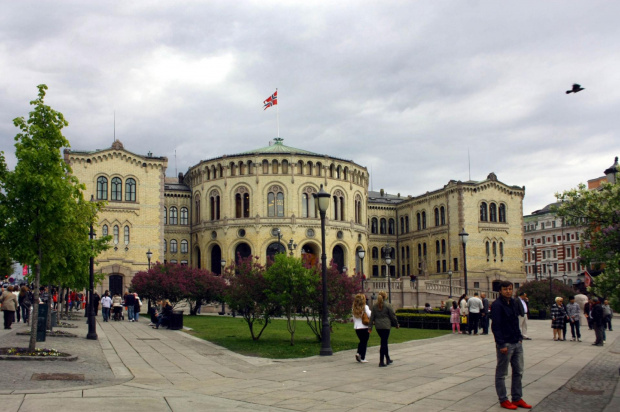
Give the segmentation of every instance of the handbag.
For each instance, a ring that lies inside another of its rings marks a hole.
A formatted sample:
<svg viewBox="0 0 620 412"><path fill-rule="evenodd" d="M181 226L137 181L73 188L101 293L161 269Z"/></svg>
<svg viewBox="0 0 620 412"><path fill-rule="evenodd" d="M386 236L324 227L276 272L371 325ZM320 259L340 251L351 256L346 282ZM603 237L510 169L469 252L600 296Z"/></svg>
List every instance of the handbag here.
<svg viewBox="0 0 620 412"><path fill-rule="evenodd" d="M365 311L363 311L362 316L362 324L366 326L368 326L370 324L370 320L368 316Z"/></svg>
<svg viewBox="0 0 620 412"><path fill-rule="evenodd" d="M461 316L461 324L467 324L467 316Z"/></svg>

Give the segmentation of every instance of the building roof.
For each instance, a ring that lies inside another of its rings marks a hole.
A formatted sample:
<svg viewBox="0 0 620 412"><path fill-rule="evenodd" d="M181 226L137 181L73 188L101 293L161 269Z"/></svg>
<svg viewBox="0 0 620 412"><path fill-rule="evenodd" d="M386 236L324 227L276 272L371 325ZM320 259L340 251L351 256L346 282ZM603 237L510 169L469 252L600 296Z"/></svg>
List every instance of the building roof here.
<svg viewBox="0 0 620 412"><path fill-rule="evenodd" d="M318 156L322 156L320 154L301 149L296 148L282 144L283 138L275 138L273 144L268 146L249 151L239 153L236 155L259 154L297 154Z"/></svg>
<svg viewBox="0 0 620 412"><path fill-rule="evenodd" d="M371 203L396 204L400 203L408 198L396 195L392 195L384 192L378 191L380 192L374 191L368 191L368 202Z"/></svg>
<svg viewBox="0 0 620 412"><path fill-rule="evenodd" d="M69 149L65 149L64 152L65 154L84 155L91 155L102 152L112 150L122 150L135 156L145 159L162 160L167 161L167 157L152 156L152 153L149 152L146 156L132 152L124 148L124 146L120 140L115 140L111 146L111 147L104 149L98 149L90 151L82 151Z"/></svg>

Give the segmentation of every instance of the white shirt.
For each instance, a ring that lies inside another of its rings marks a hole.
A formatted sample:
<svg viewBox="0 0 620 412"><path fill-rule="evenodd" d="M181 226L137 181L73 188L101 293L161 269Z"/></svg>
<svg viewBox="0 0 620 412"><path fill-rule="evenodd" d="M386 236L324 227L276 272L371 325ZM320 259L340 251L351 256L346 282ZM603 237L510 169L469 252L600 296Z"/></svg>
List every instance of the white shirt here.
<svg viewBox="0 0 620 412"><path fill-rule="evenodd" d="M366 329L370 326L362 324L362 319L360 318L353 317L354 323L354 329ZM371 312L368 306L366 304L364 309L368 317L370 318L371 314Z"/></svg>
<svg viewBox="0 0 620 412"><path fill-rule="evenodd" d="M112 303L112 299L108 296L104 296L101 300L102 309L103 308L110 308Z"/></svg>
<svg viewBox="0 0 620 412"><path fill-rule="evenodd" d="M468 308L470 313L480 313L482 308L483 308L483 304L481 300L478 297L474 296L469 299L467 305L468 303Z"/></svg>
<svg viewBox="0 0 620 412"><path fill-rule="evenodd" d="M519 300L520 300L522 304L524 309L524 313L527 314L528 312L528 308L526 303L523 299L519 298Z"/></svg>

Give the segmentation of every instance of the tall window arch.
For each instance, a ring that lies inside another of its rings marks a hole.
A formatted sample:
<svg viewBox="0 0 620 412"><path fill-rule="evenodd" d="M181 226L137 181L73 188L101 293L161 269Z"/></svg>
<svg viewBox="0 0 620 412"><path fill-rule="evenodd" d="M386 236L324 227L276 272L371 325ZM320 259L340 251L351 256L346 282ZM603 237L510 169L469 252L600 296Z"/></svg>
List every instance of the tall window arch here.
<svg viewBox="0 0 620 412"><path fill-rule="evenodd" d="M113 241L115 245L119 243L119 226L117 225L116 224L113 228Z"/></svg>
<svg viewBox="0 0 620 412"><path fill-rule="evenodd" d="M199 222L200 224L200 195L198 194L196 194L195 199L195 208L194 223L198 224Z"/></svg>
<svg viewBox="0 0 620 412"><path fill-rule="evenodd" d="M126 201L135 202L136 200L136 183L135 179L131 178L127 178L129 179L126 179L125 188L125 199Z"/></svg>
<svg viewBox="0 0 620 412"><path fill-rule="evenodd" d="M380 234L386 234L386 223L387 223L385 218L381 218L380 221Z"/></svg>
<svg viewBox="0 0 620 412"><path fill-rule="evenodd" d="M219 220L220 218L220 195L218 191L217 190L213 190L210 195L210 214L211 220Z"/></svg>
<svg viewBox="0 0 620 412"><path fill-rule="evenodd" d="M114 201L122 201L122 180L118 177L114 177L111 181L111 200Z"/></svg>
<svg viewBox="0 0 620 412"><path fill-rule="evenodd" d="M426 214L424 210L422 213L422 229L426 229L427 227L426 218Z"/></svg>
<svg viewBox="0 0 620 412"><path fill-rule="evenodd" d="M434 209L434 214L435 226L440 226L440 220L439 209L437 208Z"/></svg>
<svg viewBox="0 0 620 412"><path fill-rule="evenodd" d="M189 215L188 210L186 207L182 207L180 210L180 224L183 225L188 225L189 223Z"/></svg>
<svg viewBox="0 0 620 412"><path fill-rule="evenodd" d="M440 210L441 224L442 225L446 225L445 209L444 206L441 206Z"/></svg>
<svg viewBox="0 0 620 412"><path fill-rule="evenodd" d="M417 222L417 230L421 230L422 227L421 222L421 214L419 213L416 214Z"/></svg>
<svg viewBox="0 0 620 412"><path fill-rule="evenodd" d="M167 216L168 216L167 212L167 208L165 206L164 208L164 224L167 225L168 223L168 221Z"/></svg>
<svg viewBox="0 0 620 412"><path fill-rule="evenodd" d="M316 193L316 189L312 187L308 186L308 187L304 188L301 199L301 207L302 211L301 216L303 217L316 218L316 208L314 199L313 194Z"/></svg>
<svg viewBox="0 0 620 412"><path fill-rule="evenodd" d="M436 255L439 255L441 253L440 250L440 244L439 240L436 240Z"/></svg>
<svg viewBox="0 0 620 412"><path fill-rule="evenodd" d="M239 187L235 193L235 218L245 218L250 217L250 197L249 190L245 187Z"/></svg>
<svg viewBox="0 0 620 412"><path fill-rule="evenodd" d="M482 202L480 205L480 221L488 221L488 211L487 204L486 202Z"/></svg>
<svg viewBox="0 0 620 412"><path fill-rule="evenodd" d="M497 206L495 203L491 203L489 206L489 220L492 222L497 222Z"/></svg>
<svg viewBox="0 0 620 412"><path fill-rule="evenodd" d="M362 220L362 199L360 195L356 195L355 200L355 221L356 223L361 224Z"/></svg>
<svg viewBox="0 0 620 412"><path fill-rule="evenodd" d="M284 195L283 190L279 185L274 185L269 189L267 201L268 209L268 217L284 217Z"/></svg>
<svg viewBox="0 0 620 412"><path fill-rule="evenodd" d="M405 217L405 233L408 233L409 231L409 219L407 214Z"/></svg>
<svg viewBox="0 0 620 412"><path fill-rule="evenodd" d="M188 241L184 239L182 240L181 241L181 253L188 253Z"/></svg>
<svg viewBox="0 0 620 412"><path fill-rule="evenodd" d="M502 203L499 207L499 222L506 223L506 205Z"/></svg>
<svg viewBox="0 0 620 412"><path fill-rule="evenodd" d="M102 227L102 236L108 236L108 225L105 225L105 223Z"/></svg>
<svg viewBox="0 0 620 412"><path fill-rule="evenodd" d="M176 239L172 239L171 241L170 239L170 252L173 253L177 253L178 251L178 244Z"/></svg>
<svg viewBox="0 0 620 412"><path fill-rule="evenodd" d="M278 174L278 161L274 159L272 162L272 174Z"/></svg>
<svg viewBox="0 0 620 412"><path fill-rule="evenodd" d="M378 232L378 219L375 217L374 216L371 220L371 233L373 234L377 234Z"/></svg>
<svg viewBox="0 0 620 412"><path fill-rule="evenodd" d="M388 222L388 234L393 235L395 234L395 223L394 219L390 218Z"/></svg>
<svg viewBox="0 0 620 412"><path fill-rule="evenodd" d="M167 242L164 238L163 244L164 248L164 253L167 253Z"/></svg>
<svg viewBox="0 0 620 412"><path fill-rule="evenodd" d="M340 190L336 190L333 195L333 199L334 205L333 204L334 214L334 220L338 220L343 221L345 220L345 200L343 192Z"/></svg>
<svg viewBox="0 0 620 412"><path fill-rule="evenodd" d="M443 239L441 241L442 254L445 254L446 252L446 241L447 240Z"/></svg>
<svg viewBox="0 0 620 412"><path fill-rule="evenodd" d="M107 200L108 198L108 180L105 176L101 176L97 178L97 200Z"/></svg>
<svg viewBox="0 0 620 412"><path fill-rule="evenodd" d="M172 225L177 225L178 223L178 212L177 208L173 206L174 207L170 207L169 214L169 224Z"/></svg>
<svg viewBox="0 0 620 412"><path fill-rule="evenodd" d="M405 233L404 228L404 217L401 217L400 220L400 233L403 234Z"/></svg>
<svg viewBox="0 0 620 412"><path fill-rule="evenodd" d="M130 230L129 226L126 225L124 228L124 241L125 245L128 245L130 242Z"/></svg>
<svg viewBox="0 0 620 412"><path fill-rule="evenodd" d="M373 247L372 250L372 259L377 259L379 258L379 254L378 249L377 247Z"/></svg>

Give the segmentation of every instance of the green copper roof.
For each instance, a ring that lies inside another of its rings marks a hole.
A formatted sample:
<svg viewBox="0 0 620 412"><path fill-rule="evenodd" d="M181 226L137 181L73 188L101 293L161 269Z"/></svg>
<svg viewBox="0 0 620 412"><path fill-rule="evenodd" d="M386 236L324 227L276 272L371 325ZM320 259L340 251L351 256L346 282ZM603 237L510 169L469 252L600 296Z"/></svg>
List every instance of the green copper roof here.
<svg viewBox="0 0 620 412"><path fill-rule="evenodd" d="M256 154L299 154L321 156L320 154L284 145L282 144L283 138L275 138L273 144L269 146L245 152L239 153L239 155Z"/></svg>

